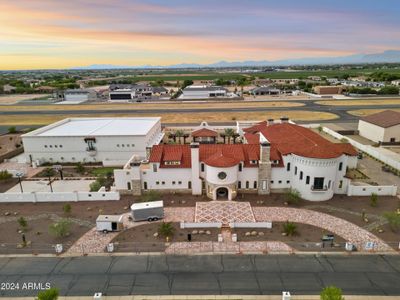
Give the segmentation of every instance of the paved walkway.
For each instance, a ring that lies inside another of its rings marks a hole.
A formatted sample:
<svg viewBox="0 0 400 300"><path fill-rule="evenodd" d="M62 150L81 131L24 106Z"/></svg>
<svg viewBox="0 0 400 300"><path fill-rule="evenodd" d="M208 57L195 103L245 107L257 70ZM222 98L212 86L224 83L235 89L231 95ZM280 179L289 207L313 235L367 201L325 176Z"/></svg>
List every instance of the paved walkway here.
<svg viewBox="0 0 400 300"><path fill-rule="evenodd" d="M225 224L232 222L255 222L255 220L251 206L249 202L220 201L212 201L210 202L197 202L196 205L195 218L195 222L221 222Z"/></svg>
<svg viewBox="0 0 400 300"><path fill-rule="evenodd" d="M257 221L283 222L288 221L307 224L322 228L340 236L346 240L355 244L360 252L363 249L366 242L373 242L376 244L374 250L379 251L393 251L393 249L383 241L368 231L358 226L343 219L331 216L327 214L305 209L282 207L253 207L254 214Z"/></svg>

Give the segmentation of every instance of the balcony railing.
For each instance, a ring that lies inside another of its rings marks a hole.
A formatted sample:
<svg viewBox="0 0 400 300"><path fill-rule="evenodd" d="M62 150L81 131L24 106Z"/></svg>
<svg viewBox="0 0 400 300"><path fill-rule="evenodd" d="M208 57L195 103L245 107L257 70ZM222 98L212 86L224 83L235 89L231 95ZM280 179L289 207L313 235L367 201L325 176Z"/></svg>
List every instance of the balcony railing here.
<svg viewBox="0 0 400 300"><path fill-rule="evenodd" d="M316 186L312 185L311 188L312 191L327 191L328 189L327 185L321 186Z"/></svg>

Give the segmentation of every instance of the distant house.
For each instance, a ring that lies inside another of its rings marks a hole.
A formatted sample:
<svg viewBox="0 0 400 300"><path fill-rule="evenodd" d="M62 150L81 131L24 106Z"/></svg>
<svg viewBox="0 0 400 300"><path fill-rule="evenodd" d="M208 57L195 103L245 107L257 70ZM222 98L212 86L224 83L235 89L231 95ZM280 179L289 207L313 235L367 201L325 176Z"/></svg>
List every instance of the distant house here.
<svg viewBox="0 0 400 300"><path fill-rule="evenodd" d="M134 100L141 100L150 99L154 96L159 96L168 94L168 90L163 87L153 87L149 85L139 84L111 84L109 88L109 101L124 101L126 102Z"/></svg>
<svg viewBox="0 0 400 300"><path fill-rule="evenodd" d="M257 87L251 90L250 91L251 94L255 96L262 95L277 95L281 93L282 92L278 89L270 86L259 86L261 87Z"/></svg>
<svg viewBox="0 0 400 300"><path fill-rule="evenodd" d="M36 87L35 90L36 91L42 92L45 93L53 93L56 89L56 88L49 86L38 86L40 87Z"/></svg>
<svg viewBox="0 0 400 300"><path fill-rule="evenodd" d="M5 93L9 93L12 92L16 90L16 87L12 86L8 84L6 84L3 86L3 90Z"/></svg>
<svg viewBox="0 0 400 300"><path fill-rule="evenodd" d="M219 86L205 86L207 85L200 86L190 85L192 86L188 86L182 90L182 95L178 98L185 99L198 99L219 98L224 98L228 97L228 90L223 87Z"/></svg>
<svg viewBox="0 0 400 300"><path fill-rule="evenodd" d="M389 110L370 115L360 119L358 126L359 134L364 137L375 142L380 143L395 143L400 142L400 112Z"/></svg>
<svg viewBox="0 0 400 300"><path fill-rule="evenodd" d="M391 81L391 84L393 85L400 86L400 80L395 80Z"/></svg>
<svg viewBox="0 0 400 300"><path fill-rule="evenodd" d="M313 88L314 92L319 95L324 95L341 94L343 91L343 87L341 86L317 86Z"/></svg>

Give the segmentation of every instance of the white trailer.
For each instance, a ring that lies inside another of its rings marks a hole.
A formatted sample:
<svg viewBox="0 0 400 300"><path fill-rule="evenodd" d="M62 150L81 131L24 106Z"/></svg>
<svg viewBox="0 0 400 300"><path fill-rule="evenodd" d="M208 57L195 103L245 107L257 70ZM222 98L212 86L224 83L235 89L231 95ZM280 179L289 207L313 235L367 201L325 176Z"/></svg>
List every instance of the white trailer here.
<svg viewBox="0 0 400 300"><path fill-rule="evenodd" d="M110 232L119 231L123 229L123 223L122 218L123 220L123 215L99 215L97 219L96 220L96 227L97 231L101 231L105 233Z"/></svg>
<svg viewBox="0 0 400 300"><path fill-rule="evenodd" d="M159 201L145 202L132 204L131 209L131 210L133 221L141 221L145 220L150 221L156 221L163 218L164 216L164 212L163 201L161 200Z"/></svg>

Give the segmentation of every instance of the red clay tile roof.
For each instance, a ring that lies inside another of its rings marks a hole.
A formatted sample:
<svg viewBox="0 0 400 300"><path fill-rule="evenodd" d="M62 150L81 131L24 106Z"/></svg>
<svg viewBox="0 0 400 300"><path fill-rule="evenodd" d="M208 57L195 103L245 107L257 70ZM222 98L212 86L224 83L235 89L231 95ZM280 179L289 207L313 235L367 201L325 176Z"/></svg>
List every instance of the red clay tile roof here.
<svg viewBox="0 0 400 300"><path fill-rule="evenodd" d="M378 126L381 127L386 128L394 126L400 124L400 112L390 110L387 110L361 118L361 120Z"/></svg>
<svg viewBox="0 0 400 300"><path fill-rule="evenodd" d="M265 127L261 132L264 136L271 144L271 161L273 156L272 152L276 149L281 155L294 154L304 157L326 159L339 157L343 154L352 155L357 155L356 151L349 143L344 146L339 144L335 144L325 139L318 134L304 127L288 123L283 123L279 124L275 124Z"/></svg>
<svg viewBox="0 0 400 300"><path fill-rule="evenodd" d="M230 166L233 164L238 164L240 161L244 162L244 167L257 167L259 164L250 164L251 160L259 161L259 144L200 144L199 149L199 160L211 166ZM191 150L189 145L156 145L152 147L149 162L156 162L160 163L160 168L191 168ZM174 160L181 153L181 161L180 165L165 165L164 161ZM216 157L223 155L223 158L219 157L220 163Z"/></svg>
<svg viewBox="0 0 400 300"><path fill-rule="evenodd" d="M243 129L243 132L251 133L255 134L254 133L260 132L263 129L268 125L268 122L266 121L262 121L250 127L246 128Z"/></svg>
<svg viewBox="0 0 400 300"><path fill-rule="evenodd" d="M217 132L206 128L204 128L194 131L191 133L192 137L217 137L218 135L218 133Z"/></svg>
<svg viewBox="0 0 400 300"><path fill-rule="evenodd" d="M245 132L244 137L248 144L259 144L260 142L259 140L260 138L258 133L255 134L251 133L246 133Z"/></svg>

